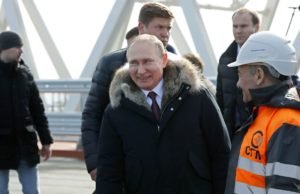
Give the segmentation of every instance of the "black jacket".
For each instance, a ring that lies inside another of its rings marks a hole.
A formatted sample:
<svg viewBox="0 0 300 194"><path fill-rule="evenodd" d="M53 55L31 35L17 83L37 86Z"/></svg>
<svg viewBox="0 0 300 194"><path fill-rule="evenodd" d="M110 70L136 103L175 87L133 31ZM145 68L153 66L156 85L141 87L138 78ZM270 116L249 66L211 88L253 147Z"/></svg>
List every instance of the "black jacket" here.
<svg viewBox="0 0 300 194"><path fill-rule="evenodd" d="M228 158L230 147L230 142L226 127L214 98L207 90L204 84L200 79L193 65L184 61L177 61L173 63L169 61L164 71L164 92L162 100L162 113L159 128L149 105L146 101L144 93L136 86L130 78L127 67L118 70L112 82L110 89L110 97L111 103L104 115L100 132L99 146L98 171L96 185L96 194L121 194L124 187L128 194L182 194L191 193L214 194L223 194L225 185Z"/></svg>
<svg viewBox="0 0 300 194"><path fill-rule="evenodd" d="M103 114L104 111L109 102L108 90L113 76L116 70L127 62L126 54L127 48L121 49L103 56L98 63L92 79L92 85L87 99L85 105L85 107L82 113L82 124L81 128L82 134L82 144L84 151L84 155L87 168L88 172L89 172L96 168L96 160L97 155L96 151L101 123ZM176 52L169 49L173 48L171 46L166 48L172 52Z"/></svg>
<svg viewBox="0 0 300 194"><path fill-rule="evenodd" d="M234 41L221 56L219 62L218 68L217 83L217 87L216 96L217 102L221 110L231 138L233 134L237 127L242 125L242 123L246 120L249 115L249 113L242 99L242 94L241 90L237 88L236 83L237 85L238 78L237 67L228 67L227 65L232 62L236 61L237 55L237 43ZM236 111L238 111L238 116L237 118Z"/></svg>
<svg viewBox="0 0 300 194"><path fill-rule="evenodd" d="M1 92L0 99L1 104L0 109L0 169L14 169L18 167L20 159L25 159L29 165L36 165L40 160L37 143L37 133L40 140L43 145L48 145L54 142L53 141L48 126L48 122L44 111L44 107L41 98L40 98L38 89L31 74L26 66L15 63L4 63L0 60L0 88Z"/></svg>
<svg viewBox="0 0 300 194"><path fill-rule="evenodd" d="M85 160L88 172L89 172L96 168L97 152L97 144L103 113L105 109L109 102L109 98L108 94L109 86L111 82L113 75L118 68L122 66L127 62L126 53L126 49L121 49L109 54L102 57L98 64L94 73L92 81L92 85L87 99L85 105L82 115L82 124L81 128L82 132L82 143L84 151Z"/></svg>

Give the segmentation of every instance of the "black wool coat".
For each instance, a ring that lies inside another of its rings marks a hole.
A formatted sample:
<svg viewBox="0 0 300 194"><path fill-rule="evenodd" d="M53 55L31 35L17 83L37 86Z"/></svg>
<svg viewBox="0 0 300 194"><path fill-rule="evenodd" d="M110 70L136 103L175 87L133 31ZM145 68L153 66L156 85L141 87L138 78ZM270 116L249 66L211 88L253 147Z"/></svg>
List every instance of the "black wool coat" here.
<svg viewBox="0 0 300 194"><path fill-rule="evenodd" d="M96 194L120 194L124 192L132 194L178 194L189 193L212 194L223 194L225 185L227 166L230 148L230 142L226 127L213 96L208 92L192 64L185 61L169 62L164 72L164 93L162 103L162 114L158 125L145 99L144 93L133 83L128 74L128 70L124 67L117 72L110 87L110 97L111 103L104 115L100 132L96 188Z"/></svg>

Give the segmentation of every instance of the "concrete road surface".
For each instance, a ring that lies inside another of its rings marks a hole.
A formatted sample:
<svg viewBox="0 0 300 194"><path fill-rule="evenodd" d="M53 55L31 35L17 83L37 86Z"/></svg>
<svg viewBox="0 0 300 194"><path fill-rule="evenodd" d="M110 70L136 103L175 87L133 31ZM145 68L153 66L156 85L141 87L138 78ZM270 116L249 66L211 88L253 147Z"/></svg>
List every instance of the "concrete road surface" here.
<svg viewBox="0 0 300 194"><path fill-rule="evenodd" d="M50 161L43 162L39 165L40 187L41 194L92 194L94 187L94 183L90 178L86 171L84 162L77 159L67 158L53 157L48 160ZM21 189L20 182L19 184L17 173L14 171L10 171L10 194L22 194Z"/></svg>

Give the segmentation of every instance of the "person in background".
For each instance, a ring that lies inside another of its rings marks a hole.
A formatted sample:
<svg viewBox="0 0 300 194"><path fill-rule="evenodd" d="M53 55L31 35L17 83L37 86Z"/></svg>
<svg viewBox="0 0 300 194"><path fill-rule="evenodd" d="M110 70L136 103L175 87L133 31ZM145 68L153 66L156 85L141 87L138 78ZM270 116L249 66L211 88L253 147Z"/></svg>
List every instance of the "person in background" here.
<svg viewBox="0 0 300 194"><path fill-rule="evenodd" d="M243 101L251 108L252 113L245 124L238 130L233 138L226 188L226 194L242 194L249 193L258 194L262 193L269 194L275 194L300 193L300 189L299 185L300 175L298 169L300 169L300 151L299 147L300 137L300 99L296 92L290 92L295 90L291 83L291 76L296 74L299 70L299 61L297 61L294 48L290 42L282 37L269 32L259 32L250 36L241 49L239 53L236 61L228 65L231 68L238 68L238 78L237 87L241 88L243 96Z"/></svg>
<svg viewBox="0 0 300 194"><path fill-rule="evenodd" d="M235 131L239 128L249 115L248 111L242 100L242 95L241 90L236 87L236 83L238 79L237 68L231 68L227 67L228 64L235 61L238 53L240 49L251 34L258 32L260 25L260 21L257 13L245 8L242 8L235 11L232 17L233 27L232 25L234 40L231 44L221 56L219 61L218 70L216 90L216 98L221 110L230 135L232 137Z"/></svg>
<svg viewBox="0 0 300 194"><path fill-rule="evenodd" d="M172 45L168 44L166 46L166 50L171 53L176 54L177 54L176 50Z"/></svg>
<svg viewBox="0 0 300 194"><path fill-rule="evenodd" d="M126 34L125 38L127 42L127 46L129 46L135 37L139 35L139 31L138 27L134 27L130 29ZM175 49L172 45L168 44L166 46L166 50L171 53L176 54L176 50Z"/></svg>
<svg viewBox="0 0 300 194"><path fill-rule="evenodd" d="M135 37L139 35L139 31L137 26L132 28L126 33L125 38L127 42L127 46L129 46L131 44Z"/></svg>
<svg viewBox="0 0 300 194"><path fill-rule="evenodd" d="M1 104L0 109L0 194L9 194L9 174L10 170L16 170L18 174L22 189L23 194L37 194L39 193L37 164L40 162L40 155L46 160L50 157L51 153L50 145L53 141L48 126L48 122L45 115L43 103L40 97L38 89L33 77L28 68L21 58L23 42L17 33L10 31L4 31L0 33L0 88L1 92L0 99ZM41 151L39 155L37 134L42 145Z"/></svg>
<svg viewBox="0 0 300 194"><path fill-rule="evenodd" d="M215 96L216 94L216 88L214 84L208 79L204 76L203 71L204 66L202 60L198 54L194 53L187 53L182 56L182 57L188 60L198 68L200 72L200 77L201 79L204 83L210 92Z"/></svg>
<svg viewBox="0 0 300 194"><path fill-rule="evenodd" d="M96 187L96 194L111 194L134 193L144 194L149 193L170 194L196 193L209 194L224 194L227 166L230 149L230 139L220 111L214 99L200 78L198 69L187 60L169 61L164 46L161 41L152 35L144 34L137 36L127 51L128 65L124 66L117 71L112 81L109 92L110 96L110 104L104 114L100 131Z"/></svg>
<svg viewBox="0 0 300 194"><path fill-rule="evenodd" d="M87 98L84 109L82 113L82 124L81 128L82 136L82 143L87 170L91 176L92 180L96 180L97 167L97 147L99 134L103 113L109 102L109 96L108 92L110 83L115 72L119 68L127 62L126 56L127 48L121 49L105 55L99 61L93 76L91 89ZM157 36L163 43L166 46L168 42L174 16L171 10L166 6L157 2L147 2L142 7L139 14L138 24L139 34L151 34Z"/></svg>

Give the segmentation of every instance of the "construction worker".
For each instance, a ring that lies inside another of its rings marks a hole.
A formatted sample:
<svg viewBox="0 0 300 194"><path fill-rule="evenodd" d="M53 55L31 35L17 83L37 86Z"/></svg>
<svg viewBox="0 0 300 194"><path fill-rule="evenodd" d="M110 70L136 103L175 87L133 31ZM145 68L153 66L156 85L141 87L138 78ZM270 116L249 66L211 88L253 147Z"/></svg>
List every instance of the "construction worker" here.
<svg viewBox="0 0 300 194"><path fill-rule="evenodd" d="M225 194L293 194L300 193L300 101L299 97L295 89L291 83L291 76L297 74L299 67L299 63L296 58L295 50L288 40L269 32L259 32L250 36L241 49L239 53L236 61L228 65L230 67L238 67L238 78L237 87L242 88L243 100L250 108L252 114L248 119L246 123L234 133L233 137L231 154Z"/></svg>

